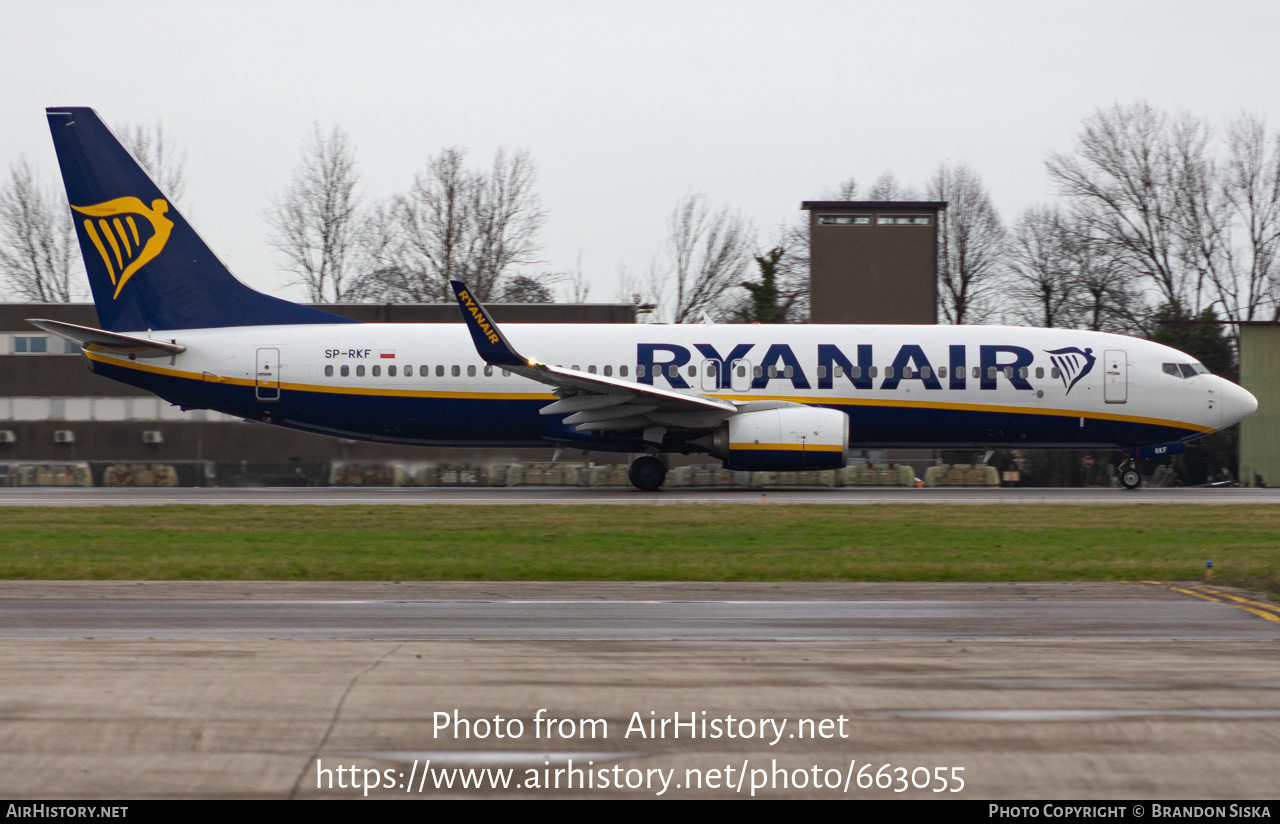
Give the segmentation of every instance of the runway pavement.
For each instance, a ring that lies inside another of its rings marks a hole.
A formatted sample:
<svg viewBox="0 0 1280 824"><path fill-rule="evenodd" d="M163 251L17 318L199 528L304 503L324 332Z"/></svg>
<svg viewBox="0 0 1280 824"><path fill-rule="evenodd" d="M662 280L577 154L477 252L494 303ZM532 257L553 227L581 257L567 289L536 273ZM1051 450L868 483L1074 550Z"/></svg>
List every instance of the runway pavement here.
<svg viewBox="0 0 1280 824"><path fill-rule="evenodd" d="M1280 611L1246 593L1216 588L1111 583L949 584L518 583L18 582L0 582L0 767L9 795L28 797L364 797L351 783L377 782L369 797L748 797L757 781L756 797L1139 798L1275 798L1280 786ZM870 764L870 777L887 764L903 785L858 787L857 771ZM711 720L736 734L705 737L688 725L674 738L672 721ZM590 765L591 781L620 779L623 788L564 784ZM491 783L462 789L472 774Z"/></svg>
<svg viewBox="0 0 1280 824"><path fill-rule="evenodd" d="M1111 505L1136 504L1280 504L1280 488L1182 488L1137 490L1054 488L787 488L749 489L678 488L649 493L626 488L521 487L511 488L366 488L344 487L295 488L98 488L0 487L0 506L72 507L77 506L237 505L417 505L624 504L657 505L752 503L848 505L892 504L999 505L1036 504Z"/></svg>

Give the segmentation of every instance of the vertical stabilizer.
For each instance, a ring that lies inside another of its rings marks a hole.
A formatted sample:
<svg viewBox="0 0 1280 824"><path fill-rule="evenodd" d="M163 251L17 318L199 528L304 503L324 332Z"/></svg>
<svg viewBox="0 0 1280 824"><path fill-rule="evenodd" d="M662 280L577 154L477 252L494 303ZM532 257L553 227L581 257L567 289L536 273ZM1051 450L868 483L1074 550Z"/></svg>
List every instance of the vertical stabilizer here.
<svg viewBox="0 0 1280 824"><path fill-rule="evenodd" d="M91 108L54 106L46 111L101 327L115 331L291 324L348 323L348 319L265 295L240 283L218 259L159 188Z"/></svg>

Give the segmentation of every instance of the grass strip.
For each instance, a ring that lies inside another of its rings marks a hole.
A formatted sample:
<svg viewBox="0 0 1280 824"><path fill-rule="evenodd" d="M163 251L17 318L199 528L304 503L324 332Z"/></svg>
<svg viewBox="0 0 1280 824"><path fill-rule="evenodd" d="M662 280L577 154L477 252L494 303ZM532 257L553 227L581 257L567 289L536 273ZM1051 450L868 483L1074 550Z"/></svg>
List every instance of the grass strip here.
<svg viewBox="0 0 1280 824"><path fill-rule="evenodd" d="M1280 591L1280 506L855 506L711 505L703 506L261 506L203 506L0 509L0 579L323 580L1033 581L1203 578L1205 560L1214 560L1215 582Z"/></svg>

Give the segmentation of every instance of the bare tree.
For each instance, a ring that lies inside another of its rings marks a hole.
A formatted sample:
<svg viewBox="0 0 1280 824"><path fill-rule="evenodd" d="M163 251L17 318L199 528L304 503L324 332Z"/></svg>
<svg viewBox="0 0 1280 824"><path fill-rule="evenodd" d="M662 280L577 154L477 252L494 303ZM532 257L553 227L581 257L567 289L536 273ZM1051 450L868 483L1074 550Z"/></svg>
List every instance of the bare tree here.
<svg viewBox="0 0 1280 824"><path fill-rule="evenodd" d="M359 182L355 148L348 135L336 124L326 135L317 123L301 147L301 161L288 187L271 197L272 205L266 216L274 231L268 242L286 257L285 269L307 287L312 302L341 302L353 299L362 261L358 260L365 231L360 195L356 191Z"/></svg>
<svg viewBox="0 0 1280 824"><path fill-rule="evenodd" d="M450 147L428 160L407 194L396 198L394 212L399 241L391 253L393 277L383 278L382 289L390 296L417 301L450 300L449 280L464 279L481 300L490 300L501 294L504 278L511 277L513 268L538 262L537 234L546 221L546 213L534 188L536 166L526 151L509 154L500 148L488 172L473 171L466 166L464 149Z"/></svg>
<svg viewBox="0 0 1280 824"><path fill-rule="evenodd" d="M1222 194L1238 235L1236 242L1227 247L1229 278L1216 285L1226 318L1233 321L1265 319L1280 320L1280 209L1280 135L1267 136L1263 119L1246 114L1230 124L1227 133L1227 158L1222 170Z"/></svg>
<svg viewBox="0 0 1280 824"><path fill-rule="evenodd" d="M543 304L555 302L554 294L550 288L538 279L527 275L516 275L504 281L503 290L496 300L501 303L532 304Z"/></svg>
<svg viewBox="0 0 1280 824"><path fill-rule="evenodd" d="M668 218L666 247L667 265L653 267L651 274L654 293L660 296L670 322L683 323L698 320L703 311L720 311L718 305L726 291L740 283L749 259L751 229L745 218L725 207L713 210L700 193L682 198Z"/></svg>
<svg viewBox="0 0 1280 824"><path fill-rule="evenodd" d="M1070 325L1070 315L1079 285L1069 267L1069 257L1066 250L1069 238L1057 209L1034 205L1025 211L1013 228L1008 248L1008 264L1010 272L1009 292L1015 316L1036 326L1051 327Z"/></svg>
<svg viewBox="0 0 1280 824"><path fill-rule="evenodd" d="M979 176L966 165L950 166L943 163L929 182L927 197L932 200L948 202L948 207L938 213L938 263L942 314L946 322L957 324L971 322L992 303L1004 249L1005 235L1000 219Z"/></svg>
<svg viewBox="0 0 1280 824"><path fill-rule="evenodd" d="M866 199L876 201L886 201L901 200L905 201L918 200L919 196L915 189L900 182L892 172L884 172L866 193Z"/></svg>
<svg viewBox="0 0 1280 824"><path fill-rule="evenodd" d="M181 202L185 194L185 172L186 152L177 150L166 135L161 121L157 120L151 127L138 123L126 127L119 136L122 143L135 157L165 194L173 201Z"/></svg>
<svg viewBox="0 0 1280 824"><path fill-rule="evenodd" d="M0 277L7 281L10 290L25 300L40 302L68 302L73 299L72 272L80 258L70 210L62 193L48 190L39 184L33 167L23 158L11 166L9 180L0 190Z"/></svg>

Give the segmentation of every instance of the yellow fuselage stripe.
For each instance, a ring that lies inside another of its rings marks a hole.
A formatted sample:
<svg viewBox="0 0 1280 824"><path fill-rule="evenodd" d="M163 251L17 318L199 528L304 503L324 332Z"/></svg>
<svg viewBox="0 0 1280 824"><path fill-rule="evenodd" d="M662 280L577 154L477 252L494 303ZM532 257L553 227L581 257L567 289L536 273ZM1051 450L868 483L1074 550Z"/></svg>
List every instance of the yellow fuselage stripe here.
<svg viewBox="0 0 1280 824"><path fill-rule="evenodd" d="M747 450L792 451L824 451L839 452L843 451L843 446L839 444L812 444L790 443L730 443L730 449L734 451Z"/></svg>
<svg viewBox="0 0 1280 824"><path fill-rule="evenodd" d="M1019 414L1028 414L1110 420L1170 427L1211 434L1215 429L1192 423L1164 419L1099 412L966 403L862 398L744 395L709 395L705 397L745 401L775 400L826 406L862 406ZM409 397L438 397L499 400L556 400L550 392L524 392L514 393L439 391L319 385L281 382L280 389L327 394L344 394L364 396ZM209 380L199 373L120 359L86 351L86 356L98 362L146 372L199 381ZM257 383L251 379L216 376L214 382L254 387Z"/></svg>

